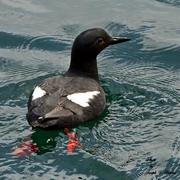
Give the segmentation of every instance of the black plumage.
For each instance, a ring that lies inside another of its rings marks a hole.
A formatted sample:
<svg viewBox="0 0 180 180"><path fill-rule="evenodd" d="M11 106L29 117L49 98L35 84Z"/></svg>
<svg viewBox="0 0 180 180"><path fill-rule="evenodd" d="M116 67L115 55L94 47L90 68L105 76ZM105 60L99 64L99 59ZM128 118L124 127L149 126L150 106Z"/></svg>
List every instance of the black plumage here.
<svg viewBox="0 0 180 180"><path fill-rule="evenodd" d="M83 32L75 39L72 49L71 56L71 61L70 66L68 70L65 74L52 77L43 80L31 94L29 98L28 105L28 120L31 126L46 129L61 129L67 127L73 127L77 125L93 119L99 116L104 110L106 105L105 94L99 83L97 64L97 55L104 49L110 45L119 43L124 42L131 39L125 38L114 38L110 36L102 29L98 28L93 28L95 29L90 29ZM75 98L74 95L77 96L78 98ZM78 97L83 97L81 99Z"/></svg>

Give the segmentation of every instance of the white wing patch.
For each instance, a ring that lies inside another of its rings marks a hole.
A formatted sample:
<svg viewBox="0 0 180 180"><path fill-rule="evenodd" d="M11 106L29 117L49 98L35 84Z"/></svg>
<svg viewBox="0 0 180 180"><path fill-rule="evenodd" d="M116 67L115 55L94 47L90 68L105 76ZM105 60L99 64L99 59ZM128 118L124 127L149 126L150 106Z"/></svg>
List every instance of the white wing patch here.
<svg viewBox="0 0 180 180"><path fill-rule="evenodd" d="M46 91L45 91L39 87L37 86L34 91L32 95L32 100L34 100L43 96L46 94Z"/></svg>
<svg viewBox="0 0 180 180"><path fill-rule="evenodd" d="M75 93L67 96L68 99L77 104L78 104L83 107L88 107L89 105L89 103L90 99L94 99L92 98L100 93L99 91L89 91L91 92L79 93Z"/></svg>

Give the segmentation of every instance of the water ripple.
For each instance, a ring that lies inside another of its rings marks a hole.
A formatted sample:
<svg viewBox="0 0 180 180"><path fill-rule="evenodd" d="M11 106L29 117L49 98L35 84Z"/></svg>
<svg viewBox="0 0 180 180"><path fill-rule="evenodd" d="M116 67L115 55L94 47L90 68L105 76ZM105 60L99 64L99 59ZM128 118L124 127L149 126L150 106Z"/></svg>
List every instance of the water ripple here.
<svg viewBox="0 0 180 180"><path fill-rule="evenodd" d="M179 2L171 0L143 1L117 1L113 3L107 0L103 3L89 1L69 6L70 1L63 2L57 1L50 2L46 0L42 3L33 1L22 2L18 0L3 0L0 7L1 11L0 16L1 25L0 40L0 138L1 152L0 165L1 169L0 174L2 179L37 179L59 179L109 179L179 179L180 131L179 127L180 103L180 76L179 71L180 67L179 56L180 49L179 26ZM33 87L43 79L57 74L68 68L72 41L81 31L93 27L101 27L114 36L120 35L131 38L129 42L110 47L101 53L98 58L98 64L101 83L105 91L107 99L107 106L105 112L95 120L84 124L76 128L79 140L82 144L82 148L75 148L74 153L67 155L66 148L68 138L62 131L54 132L45 132L39 129L34 131L30 136L32 141L37 144L39 151L29 156L19 157L13 157L10 152L15 147L22 141L29 132L29 127L26 117L28 96Z"/></svg>
<svg viewBox="0 0 180 180"><path fill-rule="evenodd" d="M58 72L60 67L61 71L62 71L68 66L70 53L69 40L63 40L59 37L55 36L46 36L32 37L28 36L16 35L8 33L0 32L0 38L2 41L0 48L1 56L0 68L1 70L0 74L1 74L0 82L4 84L9 83L16 82L24 80L24 78L28 79L46 75L53 70L53 72ZM69 52L64 53L68 49Z"/></svg>
<svg viewBox="0 0 180 180"><path fill-rule="evenodd" d="M102 160L118 170L129 169L129 173L133 175L133 179L149 179L153 176L170 178L171 176L175 177L177 170L177 163L166 165L162 158L169 157L171 157L172 151L171 147L178 130L180 106L180 85L179 87L180 76L178 68L158 61L154 62L148 62L149 54L142 50L140 57L145 57L137 59L139 54L129 55L126 50L125 57L122 52L120 59L110 53L109 56L104 56L105 53L99 56L100 62L100 68L103 88L105 89L107 98L107 116L93 129L91 138L88 142L84 142L84 149L91 154L102 159ZM163 49L153 52L157 54L156 58L162 53L172 51L178 52L180 50L174 47ZM179 143L179 135L174 143L173 148L178 149ZM174 154L179 153L179 150L173 152ZM173 159L168 161L173 162L176 160ZM168 148L164 152L164 147ZM172 136L172 127L174 133ZM126 57L126 61L122 60ZM163 157L161 153L163 150Z"/></svg>
<svg viewBox="0 0 180 180"><path fill-rule="evenodd" d="M180 7L180 2L176 0L156 0L156 1L170 5L177 7Z"/></svg>

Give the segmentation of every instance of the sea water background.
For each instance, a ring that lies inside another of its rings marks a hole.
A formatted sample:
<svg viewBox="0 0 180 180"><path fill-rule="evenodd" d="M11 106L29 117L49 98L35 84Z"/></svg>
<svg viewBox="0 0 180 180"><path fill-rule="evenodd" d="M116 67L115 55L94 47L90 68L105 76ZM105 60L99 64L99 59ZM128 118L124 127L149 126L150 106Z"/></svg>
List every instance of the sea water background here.
<svg viewBox="0 0 180 180"><path fill-rule="evenodd" d="M119 180L132 179L180 179L180 173L180 42L180 0L119 0L111 1L107 0L101 1L90 0L84 1L66 1L0 0L0 153L0 179L68 179L115 179ZM130 37L132 41L110 47L101 53L98 57L98 65L101 84L106 92L107 102L107 107L104 113L97 120L78 126L76 129L79 140L82 144L82 148L76 148L70 156L65 148L69 138L61 131L44 131L37 129L31 133L30 139L37 144L39 151L28 156L15 157L11 153L12 149L22 142L29 133L29 125L26 119L28 97L31 91L39 82L45 78L65 72L69 65L71 48L74 38L81 32L92 27L99 27L105 29L110 35Z"/></svg>

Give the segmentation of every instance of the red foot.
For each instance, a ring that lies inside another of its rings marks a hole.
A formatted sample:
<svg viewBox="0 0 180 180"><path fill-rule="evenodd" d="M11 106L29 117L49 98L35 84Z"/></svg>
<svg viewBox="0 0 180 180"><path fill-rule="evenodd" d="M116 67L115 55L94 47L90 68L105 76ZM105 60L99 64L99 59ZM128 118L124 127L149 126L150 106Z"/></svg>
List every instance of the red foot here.
<svg viewBox="0 0 180 180"><path fill-rule="evenodd" d="M74 149L76 146L79 147L81 146L79 142L78 141L78 140L75 136L75 132L69 133L69 132L68 128L65 128L64 131L67 135L69 138L69 140L67 146L67 151L70 153L72 153Z"/></svg>
<svg viewBox="0 0 180 180"><path fill-rule="evenodd" d="M27 139L25 140L19 144L17 148L12 151L12 154L16 156L28 155L34 152L37 152L38 149L36 145L32 143L29 139Z"/></svg>

